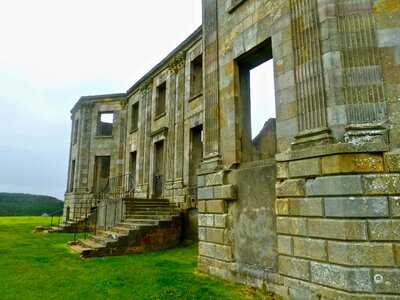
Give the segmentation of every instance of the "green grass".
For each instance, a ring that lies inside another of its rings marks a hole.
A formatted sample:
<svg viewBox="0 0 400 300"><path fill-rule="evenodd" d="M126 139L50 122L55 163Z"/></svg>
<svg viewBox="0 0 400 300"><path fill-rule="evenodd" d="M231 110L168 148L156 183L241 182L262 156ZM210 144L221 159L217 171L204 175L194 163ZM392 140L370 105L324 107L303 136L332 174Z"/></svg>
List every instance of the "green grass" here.
<svg viewBox="0 0 400 300"><path fill-rule="evenodd" d="M34 226L41 225L48 226L49 218L41 217L0 217L0 299L7 299L263 299L265 295L246 286L224 282L196 272L197 258L197 244L165 251L160 251L149 254L86 259L81 259L78 255L67 248L66 242L73 239L73 234L61 234L33 233Z"/></svg>

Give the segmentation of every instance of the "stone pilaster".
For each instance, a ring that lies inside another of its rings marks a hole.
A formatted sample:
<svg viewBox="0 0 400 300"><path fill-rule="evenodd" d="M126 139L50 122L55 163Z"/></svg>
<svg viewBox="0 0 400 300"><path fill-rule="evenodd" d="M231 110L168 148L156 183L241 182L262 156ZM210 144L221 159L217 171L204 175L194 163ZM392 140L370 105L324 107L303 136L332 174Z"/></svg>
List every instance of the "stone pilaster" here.
<svg viewBox="0 0 400 300"><path fill-rule="evenodd" d="M152 80L148 80L150 81L144 83L141 90L142 96L142 110L141 112L143 117L141 120L141 134L143 142L141 145L141 149L142 155L139 155L140 159L139 164L139 171L140 173L139 178L141 178L141 196L147 197L148 196L150 164L151 154L151 139L150 135L151 131L152 111L152 96L153 84Z"/></svg>
<svg viewBox="0 0 400 300"><path fill-rule="evenodd" d="M174 173L174 188L178 188L178 189L183 187L183 169L184 154L183 150L184 140L184 119L185 99L184 95L185 91L185 72L184 68L178 68L176 76L176 106L175 123L174 127L176 132L175 136L174 147L174 162L175 166Z"/></svg>
<svg viewBox="0 0 400 300"><path fill-rule="evenodd" d="M290 0L294 58L294 65L296 89L298 102L299 122L299 128L301 132L313 130L314 135L321 135L320 128L325 128L327 124L326 113L326 103L322 61L320 43L320 30L318 20L318 8L316 0ZM327 139L324 131L319 139Z"/></svg>
<svg viewBox="0 0 400 300"><path fill-rule="evenodd" d="M220 154L219 143L219 94L218 41L218 5L217 0L203 0L203 68L204 79L203 88L205 117L204 132L204 158L205 162L217 163Z"/></svg>
<svg viewBox="0 0 400 300"><path fill-rule="evenodd" d="M76 162L77 169L77 173L79 180L77 188L82 189L88 191L89 187L89 174L90 154L90 150L92 137L91 135L92 129L93 107L92 103L88 103L83 105L82 110L81 132L79 144L78 160L80 160Z"/></svg>

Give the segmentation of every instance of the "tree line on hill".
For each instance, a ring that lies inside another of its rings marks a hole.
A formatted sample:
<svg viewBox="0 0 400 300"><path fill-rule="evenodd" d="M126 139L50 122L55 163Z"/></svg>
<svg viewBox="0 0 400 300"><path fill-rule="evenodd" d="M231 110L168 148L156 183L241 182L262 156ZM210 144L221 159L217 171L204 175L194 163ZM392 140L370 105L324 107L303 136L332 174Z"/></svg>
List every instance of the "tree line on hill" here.
<svg viewBox="0 0 400 300"><path fill-rule="evenodd" d="M37 195L18 193L0 193L0 216L40 216L45 214L49 214L59 211L61 211L55 215L62 215L63 201L51 196Z"/></svg>

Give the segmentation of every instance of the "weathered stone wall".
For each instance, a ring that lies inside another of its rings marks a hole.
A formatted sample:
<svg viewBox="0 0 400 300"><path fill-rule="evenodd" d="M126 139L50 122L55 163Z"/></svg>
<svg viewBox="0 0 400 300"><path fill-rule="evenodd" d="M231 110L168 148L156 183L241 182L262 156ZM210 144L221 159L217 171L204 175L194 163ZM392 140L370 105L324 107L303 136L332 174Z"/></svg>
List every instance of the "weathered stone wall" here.
<svg viewBox="0 0 400 300"><path fill-rule="evenodd" d="M70 207L70 217L74 218L83 216L91 209L93 198L91 194L95 193L94 188L95 156L111 156L110 177L117 176L123 174L124 149L125 143L125 126L126 122L125 99L125 94L116 94L114 95L106 95L82 97L71 111L72 127L69 166L69 171L67 189L65 196L64 215L64 222L66 219L67 211L67 207ZM98 114L101 112L113 112L113 122L112 135L108 136L98 136L97 132L98 128ZM72 166L74 160L75 162L75 173L72 175ZM73 125L78 119L78 126ZM76 133L76 139L73 138Z"/></svg>
<svg viewBox="0 0 400 300"><path fill-rule="evenodd" d="M192 150L191 129L203 123L203 97L201 92L192 95L191 91L193 71L191 67L193 60L202 54L201 33L200 28L168 57L158 65L128 91L128 108L137 102L139 106L139 120L137 130L129 130L132 126L131 111L128 112L127 131L127 144L124 155L128 158L131 152L136 151L137 155L137 167L135 172L135 179L136 185L135 196L139 198L146 198L154 196L155 190L153 178L155 170L155 164L154 143L164 141L163 196L184 210L196 207L197 186L191 186L189 182L190 171L189 167L190 154ZM157 117L155 113L157 102L157 87L166 82L166 102L165 113ZM125 159L125 172L130 172L129 160Z"/></svg>
<svg viewBox="0 0 400 300"><path fill-rule="evenodd" d="M400 77L399 58L400 8L396 1L372 1L368 0L334 1L329 0L315 1L225 1L203 0L204 52L206 84L209 73L219 86L205 85L205 156L199 183L202 187L198 194L202 208L199 215L199 269L224 279L241 281L261 287L265 285L286 298L300 299L323 298L395 298L399 296L398 221L397 209L398 203L398 103ZM262 46L274 60L277 134L276 200L271 200L262 195L273 185L259 182L265 176L276 171L274 166L260 168L261 162L248 163L247 130L249 120L241 81L243 60L246 64L257 63L252 53ZM275 209L270 209L269 220L276 220L275 226L267 226L268 221L259 222L265 214L261 207L268 207L275 202ZM271 227L263 233L245 233L256 226ZM277 259L277 265L264 263L268 249L271 257ZM244 182L249 182L253 199L249 201L248 188ZM277 248L266 237L275 235ZM218 175L221 181L206 180ZM253 216L243 223L245 214ZM220 239L214 238L218 227ZM216 224L223 217L226 222ZM223 190L236 192L223 194ZM216 202L219 209L213 210Z"/></svg>
<svg viewBox="0 0 400 300"><path fill-rule="evenodd" d="M111 174L118 175L130 172L135 174L135 198L152 198L157 190L154 178L157 168L156 149L163 140L163 187L161 195L185 210L191 209L187 215L190 224L196 217L198 208L199 270L227 280L243 282L261 288L266 287L285 298L300 299L397 299L400 293L400 121L400 3L393 0L203 0L203 32L200 28L124 94L81 98L72 112L73 130L78 119L79 134L76 142L71 142L69 186L74 188L66 194L66 206L77 207L90 196L93 179L94 156L99 155L112 155ZM259 137L252 141L250 131L249 70L268 59L274 59L276 126L271 123ZM115 128L112 138L95 138L97 111L116 111ZM197 184L193 183L195 165L191 164L193 128L204 128L202 154L203 160L197 172ZM203 69L203 92L193 93L194 62L199 68L198 59L201 54ZM165 112L159 113L158 100L165 91ZM133 126L133 107L138 104L138 126ZM137 162L133 171L130 156L135 150ZM75 176L71 176L72 161L75 161Z"/></svg>

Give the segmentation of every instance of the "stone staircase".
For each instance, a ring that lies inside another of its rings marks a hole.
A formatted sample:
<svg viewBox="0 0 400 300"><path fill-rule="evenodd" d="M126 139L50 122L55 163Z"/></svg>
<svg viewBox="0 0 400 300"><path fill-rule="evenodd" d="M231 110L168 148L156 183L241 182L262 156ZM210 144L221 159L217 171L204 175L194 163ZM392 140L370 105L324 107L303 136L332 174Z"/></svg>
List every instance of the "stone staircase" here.
<svg viewBox="0 0 400 300"><path fill-rule="evenodd" d="M168 200L162 199L125 199L126 213L126 218L114 227L98 229L95 235L91 235L86 239L68 243L69 247L81 254L82 258L95 257L144 253L164 249L171 248L179 244L181 237L181 219L179 210L171 206Z"/></svg>

